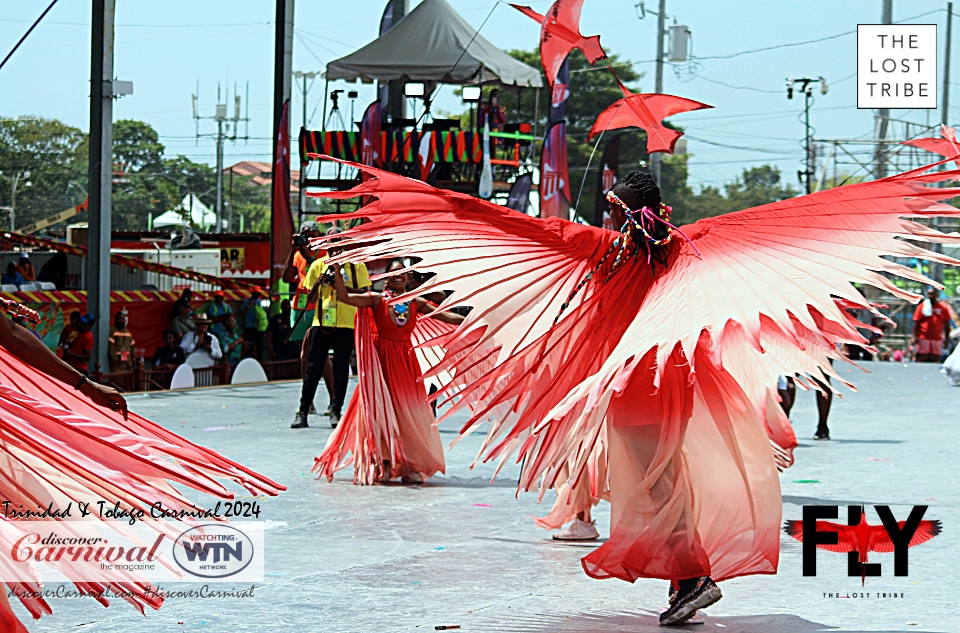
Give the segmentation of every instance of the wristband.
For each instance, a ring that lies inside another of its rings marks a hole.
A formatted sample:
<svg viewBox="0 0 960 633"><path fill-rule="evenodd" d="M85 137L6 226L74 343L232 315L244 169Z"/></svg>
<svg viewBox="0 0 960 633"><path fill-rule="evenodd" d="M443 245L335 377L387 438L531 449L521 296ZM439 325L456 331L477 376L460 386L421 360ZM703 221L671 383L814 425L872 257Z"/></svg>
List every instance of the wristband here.
<svg viewBox="0 0 960 633"><path fill-rule="evenodd" d="M88 380L86 375L81 375L81 377L76 386L75 385L75 390L79 391Z"/></svg>

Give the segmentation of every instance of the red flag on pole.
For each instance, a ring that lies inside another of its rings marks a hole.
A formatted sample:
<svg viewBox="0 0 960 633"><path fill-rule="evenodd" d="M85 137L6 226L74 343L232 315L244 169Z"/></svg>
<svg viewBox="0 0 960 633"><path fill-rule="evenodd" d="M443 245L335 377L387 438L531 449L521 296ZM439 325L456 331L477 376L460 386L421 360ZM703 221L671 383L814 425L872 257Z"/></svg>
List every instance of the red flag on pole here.
<svg viewBox="0 0 960 633"><path fill-rule="evenodd" d="M294 230L290 201L291 172L290 167L289 101L284 104L282 115L275 133L276 143L272 179L272 206L271 210L272 244L271 288L281 275L283 267L291 247Z"/></svg>
<svg viewBox="0 0 960 633"><path fill-rule="evenodd" d="M541 157L541 175L539 188L540 198L540 218L557 217L570 220L569 214L571 205L571 192L569 180L567 156L566 123L561 120L552 124L545 137Z"/></svg>

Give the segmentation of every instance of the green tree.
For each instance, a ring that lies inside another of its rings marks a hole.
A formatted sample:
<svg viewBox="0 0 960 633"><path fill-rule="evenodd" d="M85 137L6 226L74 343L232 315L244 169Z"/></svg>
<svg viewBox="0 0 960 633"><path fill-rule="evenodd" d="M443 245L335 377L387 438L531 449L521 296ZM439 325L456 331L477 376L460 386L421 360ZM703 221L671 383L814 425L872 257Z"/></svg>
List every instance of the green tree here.
<svg viewBox="0 0 960 633"><path fill-rule="evenodd" d="M87 138L80 130L55 120L29 116L24 117L0 119L0 206L11 206L13 176L30 172L30 178L18 179L16 199L16 226L20 227L62 211L83 201L87 178ZM5 214L0 217L0 226L9 227L9 219Z"/></svg>
<svg viewBox="0 0 960 633"><path fill-rule="evenodd" d="M123 172L128 171L140 171L146 169L155 169L160 165L165 148L159 141L159 137L157 133L148 123L132 120L117 120L113 126L113 153L115 170Z"/></svg>
<svg viewBox="0 0 960 633"><path fill-rule="evenodd" d="M781 171L772 165L763 165L755 168L745 169L740 178L725 186L727 199L733 204L734 210L739 210L757 206L797 196L798 192L789 185L781 184Z"/></svg>

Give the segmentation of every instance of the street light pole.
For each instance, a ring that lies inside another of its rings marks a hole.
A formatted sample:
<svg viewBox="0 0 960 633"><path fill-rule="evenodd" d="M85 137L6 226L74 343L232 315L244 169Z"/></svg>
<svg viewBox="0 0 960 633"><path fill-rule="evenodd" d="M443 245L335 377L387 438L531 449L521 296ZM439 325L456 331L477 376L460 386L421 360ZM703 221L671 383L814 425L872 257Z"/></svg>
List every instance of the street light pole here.
<svg viewBox="0 0 960 633"><path fill-rule="evenodd" d="M663 90L663 80L665 20L666 20L665 5L666 0L659 0L658 22L657 35L657 44L655 74L655 93L660 94ZM661 171L662 157L660 151L650 156L651 174L658 185L661 185Z"/></svg>
<svg viewBox="0 0 960 633"><path fill-rule="evenodd" d="M814 79L810 78L787 79L787 98L792 100L795 87L799 85L799 89L805 97L804 122L805 127L804 150L804 170L798 173L805 185L806 193L812 193L814 189L815 161L815 149L813 143L813 129L810 123L810 112L813 102L813 86L819 83L821 94L825 95L828 90L827 81L822 77Z"/></svg>

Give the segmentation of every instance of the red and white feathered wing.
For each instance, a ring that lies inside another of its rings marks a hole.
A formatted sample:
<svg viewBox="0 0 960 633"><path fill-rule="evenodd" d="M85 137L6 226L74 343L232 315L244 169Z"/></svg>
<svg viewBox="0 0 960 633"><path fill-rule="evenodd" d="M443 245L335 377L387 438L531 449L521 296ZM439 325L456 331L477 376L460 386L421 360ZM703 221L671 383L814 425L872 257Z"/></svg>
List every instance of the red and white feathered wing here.
<svg viewBox="0 0 960 633"><path fill-rule="evenodd" d="M34 509L52 504L61 509L78 502L94 504L102 499L109 507L118 502L125 508L142 509L148 514L151 505L160 502L170 510L190 510L195 507L174 484L228 499L234 496L218 479L230 479L254 494L276 495L284 487L206 448L194 444L133 413L125 421L120 414L96 406L73 389L30 367L0 347L0 497L15 507ZM143 594L148 585L135 571L109 586L143 612L143 605L158 608L162 601L156 594ZM52 611L43 597L29 597L40 587L35 582L6 582L24 596L19 599L35 618ZM95 595L107 587L92 581L77 566L60 568L81 590ZM0 522L0 542L10 545L20 532L15 520ZM23 629L4 601L0 601L0 623L15 631ZM175 524L167 521L150 522L161 533L169 533ZM103 526L123 530L122 522L103 520ZM6 578L13 577L4 560L0 559L0 568ZM87 530L91 523L76 522L71 529Z"/></svg>
<svg viewBox="0 0 960 633"><path fill-rule="evenodd" d="M959 215L955 208L937 202L958 195L960 191L928 186L959 175L954 171L925 175L919 170L873 182L850 185L697 222L682 229L692 244L677 236L670 248L668 265L654 276L644 262L631 262L610 276L608 261L571 301L568 295L595 268L617 234L557 220L540 221L476 199L357 165L375 177L351 191L334 196L376 195L376 201L352 215L371 220L342 235L354 248L348 255L355 260L412 255L423 259L416 267L437 274L419 293L437 289L454 291L440 309L462 304L474 309L448 346L448 354L471 350L464 358L476 363L478 353L495 362L482 378L460 386L460 394L490 405L477 408L466 430L492 412L498 413L486 445L501 459L518 447L526 458L520 486L533 487L542 474L550 486L568 459L584 467L598 439L607 405L648 352L655 353L658 375L675 350L691 364L697 355L723 366L727 329L737 327L746 344L730 345L730 353L763 355L763 344L814 351L798 358L786 353L771 354L755 366L782 374L830 372L826 354L839 341L864 342L838 301L871 309L853 283L867 283L902 297L917 298L893 285L881 272L922 280L916 272L881 257L891 255L957 263L898 238L925 241L957 241L907 219ZM741 357L736 363L745 386L761 383Z"/></svg>

